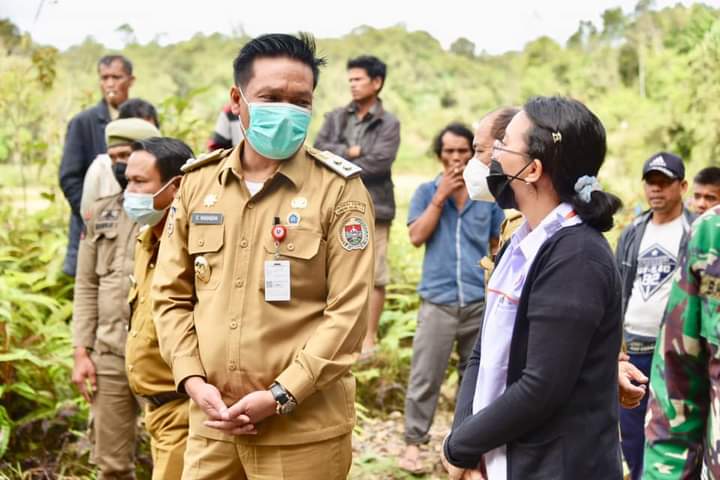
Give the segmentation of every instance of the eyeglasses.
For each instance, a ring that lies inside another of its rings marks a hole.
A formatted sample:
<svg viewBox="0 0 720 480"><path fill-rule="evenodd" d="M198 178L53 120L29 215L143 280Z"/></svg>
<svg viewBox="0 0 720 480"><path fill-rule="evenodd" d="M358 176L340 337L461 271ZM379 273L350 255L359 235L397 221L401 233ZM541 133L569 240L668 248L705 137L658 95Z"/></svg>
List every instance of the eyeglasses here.
<svg viewBox="0 0 720 480"><path fill-rule="evenodd" d="M505 147L503 143L499 140L495 140L495 141L492 148L493 152L493 156L494 158L496 154L495 151L501 151L513 154L522 156L527 158L531 158L530 157L527 153L511 150Z"/></svg>

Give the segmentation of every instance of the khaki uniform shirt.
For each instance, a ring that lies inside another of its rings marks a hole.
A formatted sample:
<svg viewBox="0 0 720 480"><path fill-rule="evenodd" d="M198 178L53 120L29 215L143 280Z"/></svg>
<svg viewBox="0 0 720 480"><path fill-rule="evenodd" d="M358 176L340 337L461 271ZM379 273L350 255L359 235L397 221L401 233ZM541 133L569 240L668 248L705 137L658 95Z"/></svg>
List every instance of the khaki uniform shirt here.
<svg viewBox="0 0 720 480"><path fill-rule="evenodd" d="M138 236L135 256L134 281L129 293L128 301L132 311L129 333L126 346L125 360L129 384L134 394L142 396L152 396L175 391L175 384L170 368L161 357L155 326L152 317L152 303L150 297L150 292L159 246L159 240L155 236L152 228L147 228Z"/></svg>
<svg viewBox="0 0 720 480"><path fill-rule="evenodd" d="M240 158L243 143L230 152L217 150L216 161L198 161L204 165L186 173L169 214L160 249L152 291L154 316L164 359L171 365L177 387L189 376L201 376L218 388L228 406L253 391L266 389L276 380L297 399L299 405L291 415L270 417L257 424L258 436L231 436L201 424L207 417L194 403L191 407L189 432L210 438L263 445L287 445L319 441L349 433L354 423L355 382L349 370L359 352L366 330L369 296L373 283L373 239L374 213L371 200L359 177L346 178L332 169L351 171L358 168L338 157L331 157L304 146L290 159L284 161L253 198L244 183ZM287 236L278 246L279 259L290 263L291 300L270 302L265 300L265 262L274 259L276 250L271 232L276 216L287 229Z"/></svg>
<svg viewBox="0 0 720 480"><path fill-rule="evenodd" d="M524 223L525 219L523 215L517 210L511 209L504 210L505 218L500 227L500 235L495 254L490 254L480 260L480 266L486 270L486 286L489 281L490 276L495 266L494 258L501 250L507 241L509 241L513 233Z"/></svg>
<svg viewBox="0 0 720 480"><path fill-rule="evenodd" d="M86 224L86 232L79 245L73 311L73 345L93 350L97 354L111 353L120 357L124 356L128 322L130 312L127 297L130 286L130 275L133 270L133 256L138 226L126 214L122 206L123 197L121 193L97 201Z"/></svg>

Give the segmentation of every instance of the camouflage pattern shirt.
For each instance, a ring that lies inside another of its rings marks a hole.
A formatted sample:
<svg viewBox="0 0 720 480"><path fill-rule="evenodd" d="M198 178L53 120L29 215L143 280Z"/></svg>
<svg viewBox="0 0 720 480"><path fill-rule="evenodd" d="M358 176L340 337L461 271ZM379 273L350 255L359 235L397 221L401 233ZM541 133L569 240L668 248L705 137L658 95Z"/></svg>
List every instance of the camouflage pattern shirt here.
<svg viewBox="0 0 720 480"><path fill-rule="evenodd" d="M699 479L704 462L710 477L720 479L720 341L718 331L720 322L720 206L708 211L694 223L688 250L674 279L664 321L653 358L649 404L646 420L646 439L643 479Z"/></svg>

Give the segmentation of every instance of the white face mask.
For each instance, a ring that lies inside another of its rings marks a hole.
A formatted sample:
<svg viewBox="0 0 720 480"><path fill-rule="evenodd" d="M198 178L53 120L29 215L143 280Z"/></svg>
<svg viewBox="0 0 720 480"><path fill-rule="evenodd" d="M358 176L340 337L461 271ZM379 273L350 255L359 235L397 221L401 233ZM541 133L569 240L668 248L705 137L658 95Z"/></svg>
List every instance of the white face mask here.
<svg viewBox="0 0 720 480"><path fill-rule="evenodd" d="M463 173L463 178L471 200L493 202L496 200L489 190L487 182L487 177L489 174L489 167L475 157L472 157L466 166Z"/></svg>

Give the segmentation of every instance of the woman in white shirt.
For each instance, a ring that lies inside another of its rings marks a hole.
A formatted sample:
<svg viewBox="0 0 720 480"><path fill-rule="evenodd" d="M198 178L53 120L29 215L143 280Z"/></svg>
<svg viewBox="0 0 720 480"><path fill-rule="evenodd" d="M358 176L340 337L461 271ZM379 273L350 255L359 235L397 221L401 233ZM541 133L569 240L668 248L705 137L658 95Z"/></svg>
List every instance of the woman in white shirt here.
<svg viewBox="0 0 720 480"><path fill-rule="evenodd" d="M451 478L461 478L466 469L485 469L488 480L603 479L622 479L617 426L617 359L621 341L621 287L612 252L601 232L610 230L620 199L602 191L596 177L606 154L605 130L599 119L580 102L562 97L539 97L529 100L508 125L504 140L495 144L487 184L501 208L519 208L526 220L501 252L489 284L484 324L461 386L453 428L444 445L444 455L451 466Z"/></svg>

